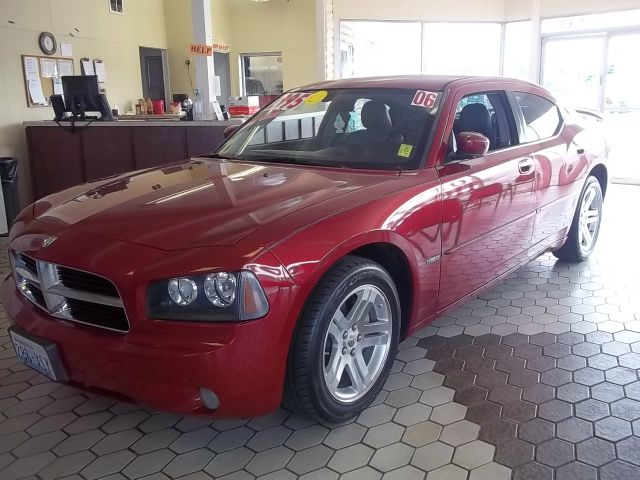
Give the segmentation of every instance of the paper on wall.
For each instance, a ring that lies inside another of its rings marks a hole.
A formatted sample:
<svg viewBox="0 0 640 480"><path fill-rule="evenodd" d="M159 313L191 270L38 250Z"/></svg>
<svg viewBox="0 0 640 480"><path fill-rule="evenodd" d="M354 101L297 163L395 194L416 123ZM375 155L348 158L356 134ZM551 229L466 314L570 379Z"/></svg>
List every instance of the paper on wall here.
<svg viewBox="0 0 640 480"><path fill-rule="evenodd" d="M84 75L95 75L94 65L92 61L88 59L84 60L81 60L81 64Z"/></svg>
<svg viewBox="0 0 640 480"><path fill-rule="evenodd" d="M63 95L63 91L62 80L60 79L53 79L53 93L56 94Z"/></svg>
<svg viewBox="0 0 640 480"><path fill-rule="evenodd" d="M73 60L58 60L58 73L60 78L64 76L72 76L74 75L74 71Z"/></svg>
<svg viewBox="0 0 640 480"><path fill-rule="evenodd" d="M73 56L73 49L72 44L66 43L61 43L61 54L62 56L71 57Z"/></svg>
<svg viewBox="0 0 640 480"><path fill-rule="evenodd" d="M212 106L212 109L216 118L219 122L224 120L224 116L219 103L216 99L211 102Z"/></svg>
<svg viewBox="0 0 640 480"><path fill-rule="evenodd" d="M58 78L58 65L56 60L49 59L45 58L40 58L40 68L41 72L40 76L46 78Z"/></svg>
<svg viewBox="0 0 640 480"><path fill-rule="evenodd" d="M104 62L100 61L95 61L94 63L94 67L95 73L98 77L98 81L99 83L103 83L107 82L107 75L106 68Z"/></svg>
<svg viewBox="0 0 640 480"><path fill-rule="evenodd" d="M32 103L44 105L47 103L42 90L42 86L40 78L40 73L38 63L38 59L33 57L24 57L24 66L27 85L28 90Z"/></svg>

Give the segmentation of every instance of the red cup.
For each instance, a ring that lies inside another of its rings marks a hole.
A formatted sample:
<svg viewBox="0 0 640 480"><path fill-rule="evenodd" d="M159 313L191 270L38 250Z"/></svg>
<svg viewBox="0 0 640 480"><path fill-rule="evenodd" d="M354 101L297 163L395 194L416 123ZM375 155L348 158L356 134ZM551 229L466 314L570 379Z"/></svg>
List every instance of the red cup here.
<svg viewBox="0 0 640 480"><path fill-rule="evenodd" d="M164 100L154 100L152 101L153 109L153 113L158 115L166 113L164 111Z"/></svg>

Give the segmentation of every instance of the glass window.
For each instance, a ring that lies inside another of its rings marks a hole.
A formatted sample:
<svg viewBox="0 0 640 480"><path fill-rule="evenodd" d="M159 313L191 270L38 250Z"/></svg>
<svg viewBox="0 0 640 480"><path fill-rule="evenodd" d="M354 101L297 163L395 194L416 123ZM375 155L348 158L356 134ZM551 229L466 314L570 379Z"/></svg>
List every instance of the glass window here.
<svg viewBox="0 0 640 480"><path fill-rule="evenodd" d="M525 124L525 128L521 139L521 143L527 143L551 137L557 133L561 125L562 119L560 116L558 108L554 103L542 97L532 94L520 92L514 92L516 100L522 112Z"/></svg>
<svg viewBox="0 0 640 480"><path fill-rule="evenodd" d="M252 161L389 170L398 169L414 169L419 166L440 105L441 94L435 92L428 103L415 102L416 90L363 88L354 89L310 90L285 94L246 123L218 150L217 154L225 158Z"/></svg>
<svg viewBox="0 0 640 480"><path fill-rule="evenodd" d="M546 33L569 32L574 31L604 29L619 27L635 26L640 25L640 10L628 10L626 11L621 11L587 15L564 17L545 19L541 21L541 32Z"/></svg>
<svg viewBox="0 0 640 480"><path fill-rule="evenodd" d="M340 21L340 36L341 78L364 77L386 75L419 74L421 66L421 24L410 22L378 22L356 21Z"/></svg>
<svg viewBox="0 0 640 480"><path fill-rule="evenodd" d="M465 96L459 102L456 109L456 116L452 131L457 135L463 132L474 132L482 134L489 139L490 143L489 151L491 151L511 146L511 135L509 126L511 122L511 118L504 109L504 92L491 91L493 92L481 92Z"/></svg>
<svg viewBox="0 0 640 480"><path fill-rule="evenodd" d="M423 72L428 74L455 75L499 75L500 71L501 34L502 26L498 23L428 23L424 25L423 50Z"/></svg>
<svg viewBox="0 0 640 480"><path fill-rule="evenodd" d="M248 54L242 55L242 78L244 95L279 95L283 93L282 57L281 53L271 53L269 54Z"/></svg>
<svg viewBox="0 0 640 480"><path fill-rule="evenodd" d="M506 77L528 80L531 61L530 55L532 38L531 21L520 21L516 22L510 22L505 24L504 50L503 65L503 75Z"/></svg>

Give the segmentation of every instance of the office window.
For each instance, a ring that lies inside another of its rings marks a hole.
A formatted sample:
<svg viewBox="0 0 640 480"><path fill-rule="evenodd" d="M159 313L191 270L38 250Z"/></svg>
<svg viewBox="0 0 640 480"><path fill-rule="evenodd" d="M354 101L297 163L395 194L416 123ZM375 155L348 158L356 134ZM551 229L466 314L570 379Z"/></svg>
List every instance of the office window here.
<svg viewBox="0 0 640 480"><path fill-rule="evenodd" d="M123 14L124 13L123 8L123 4L124 0L110 0L110 12L113 13Z"/></svg>
<svg viewBox="0 0 640 480"><path fill-rule="evenodd" d="M283 93L282 53L267 53L245 54L241 55L242 65L242 83L244 95L279 95Z"/></svg>
<svg viewBox="0 0 640 480"><path fill-rule="evenodd" d="M344 78L388 75L419 74L421 67L421 24L410 22L379 22L357 21L341 21L340 26L340 77Z"/></svg>
<svg viewBox="0 0 640 480"><path fill-rule="evenodd" d="M531 63L531 44L532 40L531 21L519 21L517 22L510 22L505 24L503 68L502 74L506 77L528 80L530 79L529 71Z"/></svg>
<svg viewBox="0 0 640 480"><path fill-rule="evenodd" d="M585 30L608 29L608 28L636 26L640 25L640 10L628 10L624 11L611 12L587 15L564 17L545 19L541 21L541 33L546 33L569 32Z"/></svg>
<svg viewBox="0 0 640 480"><path fill-rule="evenodd" d="M424 25L423 46L423 66L422 71L427 74L478 75L500 75L501 33L502 26L498 23L428 23Z"/></svg>

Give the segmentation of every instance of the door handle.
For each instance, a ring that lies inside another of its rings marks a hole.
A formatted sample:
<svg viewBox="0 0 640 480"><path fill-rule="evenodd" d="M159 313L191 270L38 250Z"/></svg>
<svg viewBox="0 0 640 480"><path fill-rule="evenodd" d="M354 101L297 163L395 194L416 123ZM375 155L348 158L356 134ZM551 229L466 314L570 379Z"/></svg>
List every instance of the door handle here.
<svg viewBox="0 0 640 480"><path fill-rule="evenodd" d="M524 159L519 161L518 166L519 173L524 175L530 173L533 169L533 161L530 159Z"/></svg>

